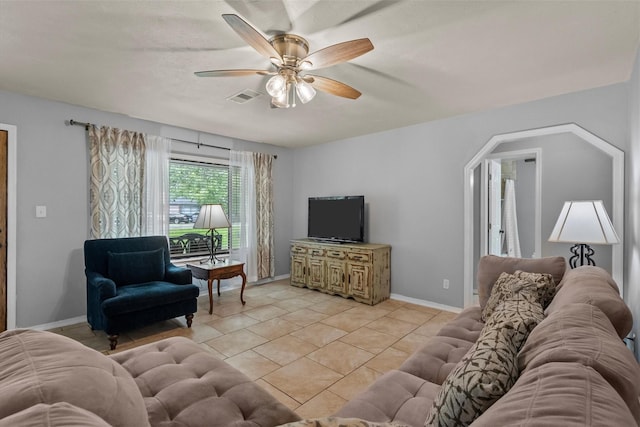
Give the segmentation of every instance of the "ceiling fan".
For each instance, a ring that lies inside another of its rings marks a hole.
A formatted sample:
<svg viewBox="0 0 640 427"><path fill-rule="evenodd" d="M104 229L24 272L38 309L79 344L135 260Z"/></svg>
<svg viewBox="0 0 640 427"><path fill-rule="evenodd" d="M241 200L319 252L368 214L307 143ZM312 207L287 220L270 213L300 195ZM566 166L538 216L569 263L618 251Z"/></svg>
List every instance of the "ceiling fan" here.
<svg viewBox="0 0 640 427"><path fill-rule="evenodd" d="M356 100L362 93L347 84L325 77L305 73L308 71L324 68L348 61L366 53L374 48L368 37L335 44L309 54L308 42L300 36L288 33L275 35L268 40L255 28L239 16L234 14L222 14L223 18L239 36L259 53L271 61L277 70L266 70L244 69L200 71L194 74L200 77L228 77L254 75L272 75L266 85L266 89L271 98L272 106L280 108L296 107L296 96L303 103L309 102L316 95L316 89L333 95Z"/></svg>

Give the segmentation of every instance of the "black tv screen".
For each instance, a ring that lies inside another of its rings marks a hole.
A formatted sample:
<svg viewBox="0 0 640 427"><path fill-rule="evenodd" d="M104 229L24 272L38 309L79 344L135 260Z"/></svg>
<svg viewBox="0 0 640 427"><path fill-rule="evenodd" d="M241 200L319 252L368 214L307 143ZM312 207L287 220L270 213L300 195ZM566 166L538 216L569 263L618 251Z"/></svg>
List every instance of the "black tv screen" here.
<svg viewBox="0 0 640 427"><path fill-rule="evenodd" d="M364 196L342 196L340 197L313 197L309 198L308 210L308 237L312 239L324 240L342 242L364 242Z"/></svg>

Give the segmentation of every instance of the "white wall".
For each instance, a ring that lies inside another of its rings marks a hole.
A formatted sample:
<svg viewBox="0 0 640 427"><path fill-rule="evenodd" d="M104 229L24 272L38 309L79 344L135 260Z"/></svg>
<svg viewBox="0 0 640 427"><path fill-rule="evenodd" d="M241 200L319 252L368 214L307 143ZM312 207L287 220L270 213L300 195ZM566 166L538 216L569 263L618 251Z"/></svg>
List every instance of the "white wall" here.
<svg viewBox="0 0 640 427"><path fill-rule="evenodd" d="M71 119L194 141L198 140L196 132L129 117L11 93L0 91L0 122L17 126L18 187L17 204L17 327L26 327L61 321L86 314L86 299L83 251L83 241L88 238L88 155L86 133L82 127L64 125L65 120ZM289 269L288 247L291 237L292 153L290 149L235 140L215 135L203 134L199 140L207 144L266 152L279 155L274 164L276 275L287 274ZM35 205L47 205L47 218L35 219ZM198 152L195 145L179 144L182 151Z"/></svg>
<svg viewBox="0 0 640 427"><path fill-rule="evenodd" d="M472 114L295 150L294 155L294 175L296 180L293 187L294 237L306 236L307 200L309 196L364 194L368 207L368 233L370 242L392 244L392 293L458 307L463 307L463 167L493 135L558 124L575 123L625 151L628 147L627 128L627 84L619 84L480 113ZM443 279L450 279L450 290L442 289ZM592 178L599 179L598 173L594 172Z"/></svg>
<svg viewBox="0 0 640 427"><path fill-rule="evenodd" d="M640 51L639 49L629 87L629 101L628 124L630 145L627 157L627 215L626 238L627 246L626 250L627 286L625 293L625 298L632 311L634 318L634 326L633 331L637 336L640 332ZM635 346L636 358L640 358L640 340L636 339Z"/></svg>

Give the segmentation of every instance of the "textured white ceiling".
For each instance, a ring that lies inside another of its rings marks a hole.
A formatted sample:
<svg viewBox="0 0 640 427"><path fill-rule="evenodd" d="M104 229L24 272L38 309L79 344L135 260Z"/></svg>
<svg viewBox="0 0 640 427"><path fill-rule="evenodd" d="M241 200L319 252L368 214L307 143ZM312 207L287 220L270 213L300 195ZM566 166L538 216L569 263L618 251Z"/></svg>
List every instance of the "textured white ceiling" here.
<svg viewBox="0 0 640 427"><path fill-rule="evenodd" d="M0 89L32 95L230 137L291 147L315 144L615 83L628 81L640 38L640 1L353 1L264 0L260 1L0 1ZM269 62L245 44L220 16L224 13L239 14L267 35L285 31L306 37L312 51L347 40L369 37L376 49L350 62L321 70L315 73L345 82L364 93L357 101L320 93L309 103L289 110L271 109L266 95L239 105L226 99L248 88L265 94L265 77L197 78L192 72L211 69L268 68Z"/></svg>

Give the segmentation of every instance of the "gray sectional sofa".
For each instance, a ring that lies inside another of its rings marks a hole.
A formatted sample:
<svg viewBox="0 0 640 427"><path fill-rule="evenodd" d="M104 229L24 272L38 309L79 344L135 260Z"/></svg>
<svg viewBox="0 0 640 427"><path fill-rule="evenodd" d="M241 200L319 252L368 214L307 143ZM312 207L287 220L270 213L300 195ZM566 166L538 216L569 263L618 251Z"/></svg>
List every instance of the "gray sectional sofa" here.
<svg viewBox="0 0 640 427"><path fill-rule="evenodd" d="M397 369L384 374L366 390L351 400L336 413L334 417L366 420L373 423L393 423L398 425L423 426L443 383L475 343L485 325L481 318L481 307L487 303L493 284L503 272L513 273L518 270L552 274L558 284L555 296L544 312L544 317L531 332L516 356L517 376L509 390L485 411L474 415L475 419L470 425L486 427L505 426L640 426L640 369L636 360L622 340L632 328L632 314L619 295L618 287L606 271L597 267L581 267L565 272L564 258L549 258L529 260L488 256L480 261L478 272L480 306L468 307Z"/></svg>

